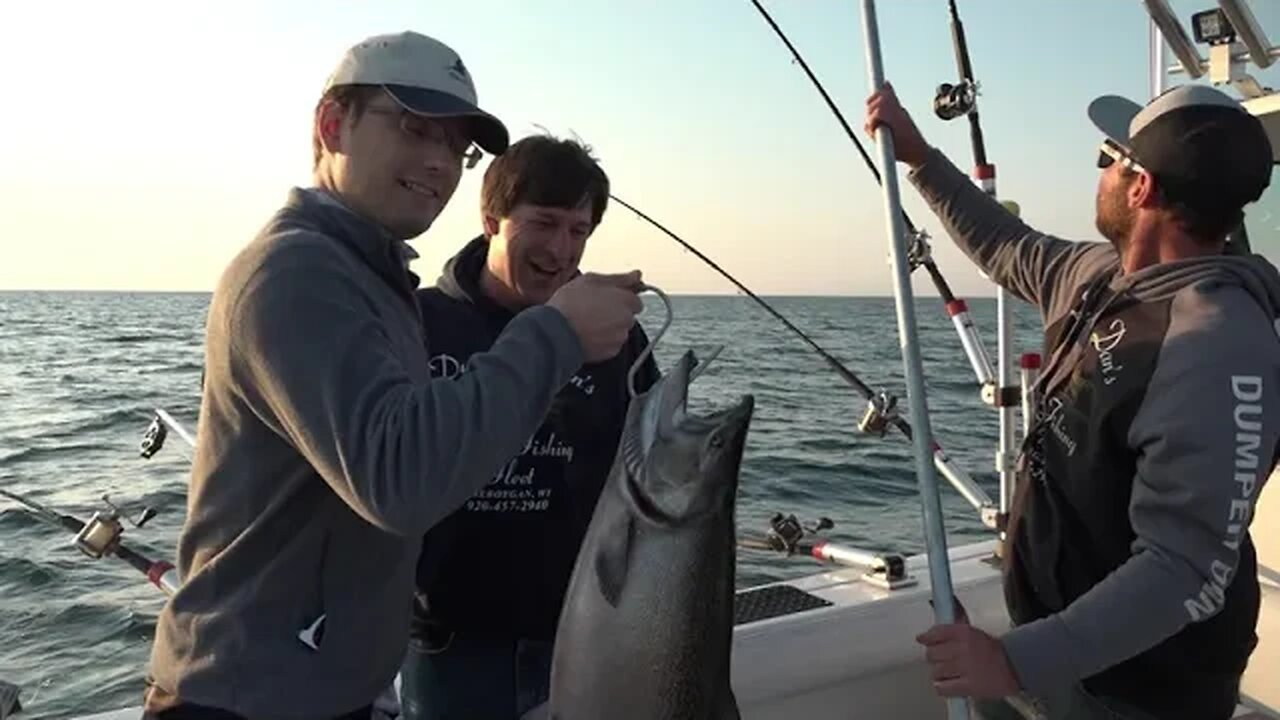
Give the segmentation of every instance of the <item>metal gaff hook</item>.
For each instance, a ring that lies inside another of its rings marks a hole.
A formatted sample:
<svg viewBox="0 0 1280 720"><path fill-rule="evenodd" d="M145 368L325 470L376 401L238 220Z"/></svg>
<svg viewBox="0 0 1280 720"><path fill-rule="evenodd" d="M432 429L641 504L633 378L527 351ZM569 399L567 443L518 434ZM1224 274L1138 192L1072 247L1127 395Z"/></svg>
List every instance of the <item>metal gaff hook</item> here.
<svg viewBox="0 0 1280 720"><path fill-rule="evenodd" d="M637 395L634 385L634 377L644 363L652 354L654 348L672 324L674 313L672 303L666 294L657 287L647 284L642 284L637 292L650 291L657 295L663 303L667 312L666 319L656 334L651 338L646 346L637 357L628 372L627 379L627 387L630 398L634 399Z"/></svg>
<svg viewBox="0 0 1280 720"><path fill-rule="evenodd" d="M637 395L634 386L634 377L643 363L652 355L653 350L673 322L674 314L672 303L666 294L655 286L643 284L638 292L650 291L659 296L667 311L667 317L660 329L650 340L648 344L633 363L628 373L627 383L629 395L633 400ZM691 384L726 347L722 344L716 346L704 360L695 360L696 366L691 370L688 380Z"/></svg>

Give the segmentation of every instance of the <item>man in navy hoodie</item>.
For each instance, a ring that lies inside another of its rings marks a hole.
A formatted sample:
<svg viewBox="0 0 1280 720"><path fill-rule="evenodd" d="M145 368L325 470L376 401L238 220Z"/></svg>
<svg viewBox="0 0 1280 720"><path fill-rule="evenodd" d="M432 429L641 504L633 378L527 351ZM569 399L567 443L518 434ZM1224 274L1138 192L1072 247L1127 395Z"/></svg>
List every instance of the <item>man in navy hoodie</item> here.
<svg viewBox="0 0 1280 720"><path fill-rule="evenodd" d="M649 341L637 323L629 340L612 359L583 365L556 397L541 427L478 494L426 535L420 560L410 645L402 676L401 701L406 720L512 720L547 699L552 647L561 605L581 542L614 458L628 404L627 372ZM430 369L433 377L454 377L463 372L471 355L487 351L519 311L544 303L575 275L587 241L601 220L609 198L609 180L585 147L573 141L533 135L514 144L487 169L482 186L483 235L473 239L445 265L436 287L417 291L426 332L431 339ZM660 374L651 356L636 375L636 392L647 390Z"/></svg>

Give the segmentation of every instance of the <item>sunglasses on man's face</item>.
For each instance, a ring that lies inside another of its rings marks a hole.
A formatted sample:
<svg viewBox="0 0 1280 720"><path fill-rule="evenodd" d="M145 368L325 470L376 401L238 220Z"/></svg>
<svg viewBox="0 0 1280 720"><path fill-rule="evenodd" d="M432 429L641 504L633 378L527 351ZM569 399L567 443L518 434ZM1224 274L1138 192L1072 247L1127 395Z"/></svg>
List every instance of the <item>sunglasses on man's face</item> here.
<svg viewBox="0 0 1280 720"><path fill-rule="evenodd" d="M1116 162L1120 162L1125 167L1136 173L1144 172L1144 168L1124 150L1110 140L1106 140L1101 144L1097 164L1098 169L1106 169Z"/></svg>

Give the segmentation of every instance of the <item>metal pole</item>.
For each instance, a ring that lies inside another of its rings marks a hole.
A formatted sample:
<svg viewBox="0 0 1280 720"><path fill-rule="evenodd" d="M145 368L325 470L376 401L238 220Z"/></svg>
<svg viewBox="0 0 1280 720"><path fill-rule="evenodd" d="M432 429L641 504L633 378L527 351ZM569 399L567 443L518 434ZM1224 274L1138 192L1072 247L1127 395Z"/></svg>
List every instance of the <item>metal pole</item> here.
<svg viewBox="0 0 1280 720"><path fill-rule="evenodd" d="M888 129L882 125L876 128L875 136L880 153L884 202L890 252L894 269L895 305L912 423L914 427L913 440L917 480L920 490L934 610L937 622L947 624L954 623L953 592L941 506L933 460L933 441L924 388L923 369L919 348L897 176L892 137ZM884 81L874 0L863 0L862 11L869 76L873 91L883 87ZM947 704L949 720L966 720L969 716L967 699L949 697Z"/></svg>
<svg viewBox="0 0 1280 720"><path fill-rule="evenodd" d="M1150 63L1150 97L1154 98L1163 92L1165 75L1164 42L1159 26L1154 19L1149 19Z"/></svg>
<svg viewBox="0 0 1280 720"><path fill-rule="evenodd" d="M1000 488L999 511L1002 519L1007 521L1016 489L1016 441L1015 436L1016 424L1014 399L1007 397L1007 389L1013 388L1013 343L1011 321L1008 304L1008 294L1003 287L997 285L998 369L998 386L996 390L999 435L996 468L999 475ZM1006 532L1001 528L999 535L1003 539Z"/></svg>

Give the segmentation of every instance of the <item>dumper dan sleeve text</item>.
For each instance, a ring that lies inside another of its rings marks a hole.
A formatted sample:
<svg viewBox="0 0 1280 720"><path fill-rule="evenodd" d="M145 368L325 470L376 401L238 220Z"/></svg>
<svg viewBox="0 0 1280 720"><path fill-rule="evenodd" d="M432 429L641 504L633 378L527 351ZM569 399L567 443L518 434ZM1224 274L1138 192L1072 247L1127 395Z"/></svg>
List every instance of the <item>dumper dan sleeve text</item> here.
<svg viewBox="0 0 1280 720"><path fill-rule="evenodd" d="M1274 463L1280 429L1280 371L1271 352L1259 352L1258 339L1239 329L1272 326L1257 303L1239 287L1191 286L1179 293L1170 305L1170 320L1149 385L1126 437L1137 458L1128 515L1135 535L1127 561L1061 611L1010 630L1003 638L1005 648L1025 690L1037 693L1088 677L1150 649L1189 625L1212 618L1223 606L1226 590L1235 578L1240 548L1262 486Z"/></svg>

